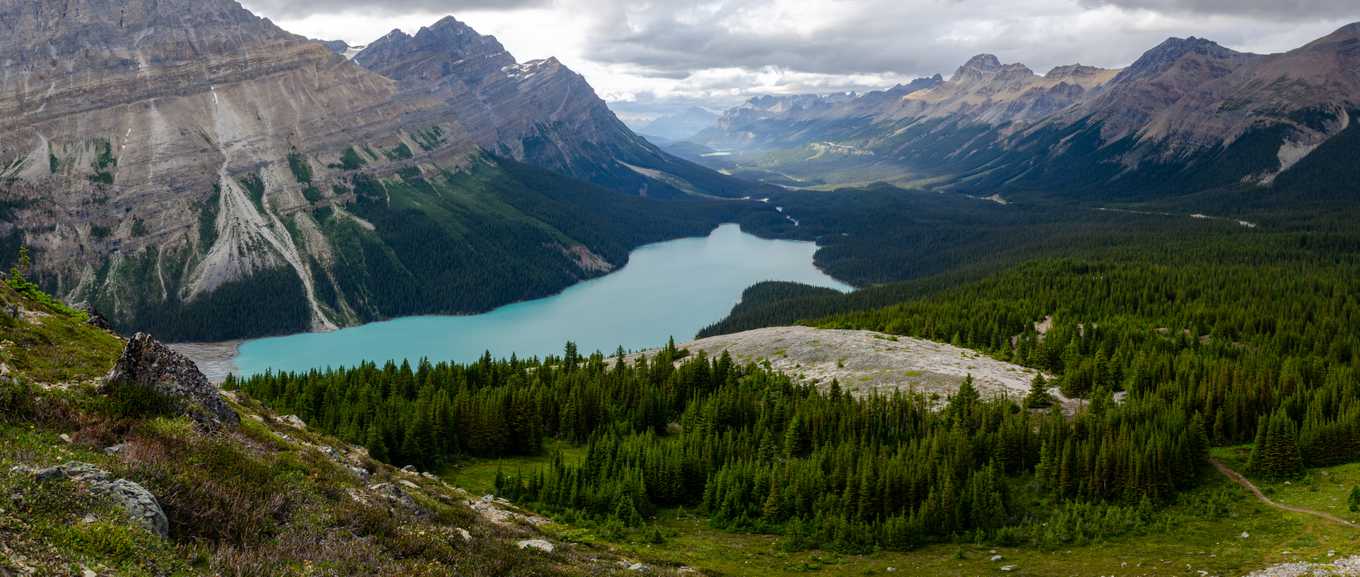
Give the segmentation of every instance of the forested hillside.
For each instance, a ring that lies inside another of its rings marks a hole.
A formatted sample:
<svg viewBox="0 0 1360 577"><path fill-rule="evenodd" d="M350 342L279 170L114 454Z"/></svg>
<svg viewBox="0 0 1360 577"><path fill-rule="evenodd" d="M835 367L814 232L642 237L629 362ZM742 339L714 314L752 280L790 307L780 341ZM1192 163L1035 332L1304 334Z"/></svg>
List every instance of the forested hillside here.
<svg viewBox="0 0 1360 577"><path fill-rule="evenodd" d="M569 349L565 356L541 361L484 361L468 365L372 366L302 375L265 375L227 384L354 442L365 442L376 457L429 469L461 457L537 453L544 438L587 444L585 461L578 465L556 461L544 469L498 479L498 493L570 519L634 528L665 507L702 507L713 524L730 529L781 531L792 546L852 549L907 548L931 541L961 538L1053 545L1129 529L1176 490L1194 484L1209 445L1203 417L1177 403L1150 396L1116 406L1106 399L1074 421L1056 413L1023 411L1012 399L980 399L969 383L939 412L925 398L905 395L860 399L839 392L792 385L787 377L753 366L735 366L729 358L695 358L673 364L684 353L671 348L634 365L596 355L584 359ZM1057 509L1036 506L1034 491Z"/></svg>

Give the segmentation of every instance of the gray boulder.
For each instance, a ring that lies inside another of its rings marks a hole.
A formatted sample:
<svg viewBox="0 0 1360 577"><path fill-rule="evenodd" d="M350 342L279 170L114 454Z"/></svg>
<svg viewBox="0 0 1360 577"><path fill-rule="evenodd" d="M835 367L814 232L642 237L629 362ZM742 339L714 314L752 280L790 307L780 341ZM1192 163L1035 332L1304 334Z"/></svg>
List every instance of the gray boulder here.
<svg viewBox="0 0 1360 577"><path fill-rule="evenodd" d="M518 549L534 549L549 553L555 552L555 547L551 542L541 539L532 539L528 540L522 540L517 542Z"/></svg>
<svg viewBox="0 0 1360 577"><path fill-rule="evenodd" d="M106 376L103 392L111 392L120 387L141 387L151 390L174 405L177 411L188 416L204 429L211 431L240 425L239 415L229 406L218 388L211 383L191 360L143 333L137 333L128 343L112 371Z"/></svg>
<svg viewBox="0 0 1360 577"><path fill-rule="evenodd" d="M15 469L31 473L37 481L67 479L85 486L93 493L111 499L127 512L132 522L163 538L169 537L168 520L163 510L154 496L142 486L129 480L115 478L108 472L87 463L71 462L59 466L35 470Z"/></svg>
<svg viewBox="0 0 1360 577"><path fill-rule="evenodd" d="M422 517L429 515L429 512L421 506L405 491L398 485L391 483L379 483L369 487L370 491L390 504Z"/></svg>

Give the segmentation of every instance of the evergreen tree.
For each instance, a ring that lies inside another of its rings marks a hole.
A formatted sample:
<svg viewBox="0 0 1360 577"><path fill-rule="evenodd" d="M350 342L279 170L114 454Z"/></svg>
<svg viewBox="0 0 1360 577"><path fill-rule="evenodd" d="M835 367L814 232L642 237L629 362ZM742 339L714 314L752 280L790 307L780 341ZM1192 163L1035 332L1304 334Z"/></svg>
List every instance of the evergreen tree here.
<svg viewBox="0 0 1360 577"><path fill-rule="evenodd" d="M1053 404L1054 400L1048 389L1048 384L1042 373L1038 373L1031 382L1030 390L1025 399L1025 406L1032 409L1041 409L1050 407Z"/></svg>

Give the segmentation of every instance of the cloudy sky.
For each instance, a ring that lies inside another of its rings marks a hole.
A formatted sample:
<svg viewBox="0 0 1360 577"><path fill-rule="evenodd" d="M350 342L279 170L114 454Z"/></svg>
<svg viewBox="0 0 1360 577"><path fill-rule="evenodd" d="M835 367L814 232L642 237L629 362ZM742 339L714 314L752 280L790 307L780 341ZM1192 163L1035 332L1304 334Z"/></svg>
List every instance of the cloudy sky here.
<svg viewBox="0 0 1360 577"><path fill-rule="evenodd" d="M680 104L697 104L716 109L733 105L754 94L880 89L915 77L950 73L971 55L990 51L1006 62L1022 62L1042 73L1054 66L1074 62L1118 68L1169 36L1201 36L1239 50L1270 52L1291 49L1360 19L1360 0L243 0L244 4L289 30L309 37L365 43L397 27L411 33L449 13L484 33L495 35L520 61L555 56L585 76L605 99L627 115L645 115Z"/></svg>

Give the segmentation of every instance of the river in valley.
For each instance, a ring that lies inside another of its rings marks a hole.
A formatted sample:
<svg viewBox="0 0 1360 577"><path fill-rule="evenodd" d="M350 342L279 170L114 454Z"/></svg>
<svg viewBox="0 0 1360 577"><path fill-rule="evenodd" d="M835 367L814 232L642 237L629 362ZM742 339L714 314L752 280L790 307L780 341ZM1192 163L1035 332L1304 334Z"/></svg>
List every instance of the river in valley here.
<svg viewBox="0 0 1360 577"><path fill-rule="evenodd" d="M736 224L719 226L707 237L674 240L636 248L626 266L611 274L574 285L552 297L512 304L479 315L407 317L324 333L310 333L246 341L240 345L233 362L236 374L247 375L266 371L296 371L392 360L473 361L487 351L499 358L515 354L521 357L560 354L567 340L574 341L581 352L649 349L662 345L673 336L679 343L690 339L704 327L725 317L747 287L765 280L792 281L846 291L852 288L819 271L813 264L815 243L764 239L742 232Z"/></svg>

